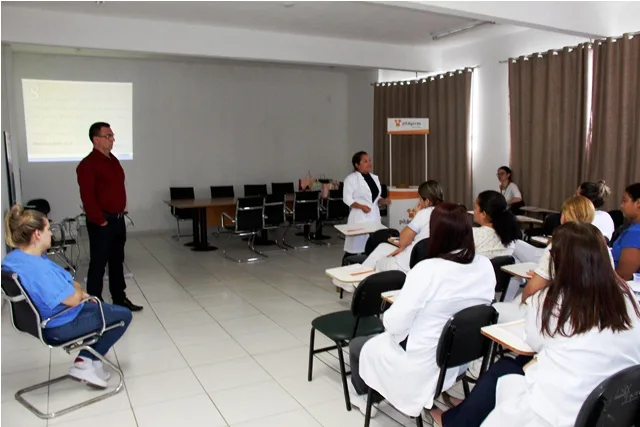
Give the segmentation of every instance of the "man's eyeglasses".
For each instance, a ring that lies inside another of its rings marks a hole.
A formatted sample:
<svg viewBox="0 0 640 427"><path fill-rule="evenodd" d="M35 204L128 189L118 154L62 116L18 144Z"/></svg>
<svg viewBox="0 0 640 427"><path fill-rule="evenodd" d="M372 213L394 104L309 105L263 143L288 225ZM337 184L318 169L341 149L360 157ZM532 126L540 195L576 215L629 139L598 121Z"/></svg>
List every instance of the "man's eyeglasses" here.
<svg viewBox="0 0 640 427"><path fill-rule="evenodd" d="M110 139L114 139L115 137L115 135L113 134L109 134L105 135L99 135L99 137Z"/></svg>

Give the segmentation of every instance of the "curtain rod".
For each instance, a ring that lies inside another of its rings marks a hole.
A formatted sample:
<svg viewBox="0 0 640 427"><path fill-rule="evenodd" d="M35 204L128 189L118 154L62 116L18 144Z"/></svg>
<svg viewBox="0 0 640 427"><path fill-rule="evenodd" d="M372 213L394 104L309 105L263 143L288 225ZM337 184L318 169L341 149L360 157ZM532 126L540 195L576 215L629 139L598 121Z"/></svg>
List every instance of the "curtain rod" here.
<svg viewBox="0 0 640 427"><path fill-rule="evenodd" d="M540 57L549 53L550 50L554 54L558 54L558 52L567 49L575 49L586 46L588 46L590 49L594 42L599 42L599 44L611 38L614 42L622 37L627 36L633 37L640 34L640 31L631 33L626 33L621 36L604 38L594 39L585 42L575 46L571 46L565 47L561 49L550 49L549 51L545 52L534 53L522 56L527 59L531 57L536 56ZM509 58L505 60L497 61L501 64L508 63L513 60L514 61L518 59L519 57L515 58Z"/></svg>
<svg viewBox="0 0 640 427"><path fill-rule="evenodd" d="M370 83L370 86L382 86L405 85L409 85L413 83L425 82L428 80L433 81L436 77L441 78L448 76L453 76L455 72L457 74L461 74L464 72L471 72L479 66L474 66L472 67L466 67L457 70L444 72L439 74L406 80L397 81L375 82ZM418 74L416 71L416 75Z"/></svg>

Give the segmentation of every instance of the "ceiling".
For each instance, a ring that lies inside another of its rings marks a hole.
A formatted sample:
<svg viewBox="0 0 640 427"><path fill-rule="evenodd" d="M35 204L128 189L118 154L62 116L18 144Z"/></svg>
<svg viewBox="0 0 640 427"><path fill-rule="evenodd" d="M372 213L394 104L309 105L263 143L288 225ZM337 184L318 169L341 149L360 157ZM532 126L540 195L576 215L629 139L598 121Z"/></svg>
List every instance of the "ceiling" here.
<svg viewBox="0 0 640 427"><path fill-rule="evenodd" d="M516 27L497 25L487 25L444 40L432 41L432 35L467 26L476 21L459 17L370 2L331 2L311 1L307 2L235 1L216 2L212 1L194 2L190 1L144 2L111 1L99 2L72 1L32 2L19 2L3 1L2 4L17 7L143 19L160 21L222 26L267 31L404 45L423 45L448 46L467 43L474 40L496 36L515 31Z"/></svg>

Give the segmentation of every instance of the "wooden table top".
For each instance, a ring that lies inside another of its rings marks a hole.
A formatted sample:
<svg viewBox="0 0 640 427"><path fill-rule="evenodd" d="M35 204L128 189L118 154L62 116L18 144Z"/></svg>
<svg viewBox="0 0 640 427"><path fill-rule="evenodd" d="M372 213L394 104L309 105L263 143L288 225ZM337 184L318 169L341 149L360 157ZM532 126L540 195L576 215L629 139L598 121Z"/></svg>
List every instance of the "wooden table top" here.
<svg viewBox="0 0 640 427"><path fill-rule="evenodd" d="M202 198L200 199L189 199L167 200L163 201L167 204L175 208L182 209L191 209L213 207L228 207L236 205L237 198L217 198L211 199ZM288 202L293 201L293 194L287 194L284 200Z"/></svg>

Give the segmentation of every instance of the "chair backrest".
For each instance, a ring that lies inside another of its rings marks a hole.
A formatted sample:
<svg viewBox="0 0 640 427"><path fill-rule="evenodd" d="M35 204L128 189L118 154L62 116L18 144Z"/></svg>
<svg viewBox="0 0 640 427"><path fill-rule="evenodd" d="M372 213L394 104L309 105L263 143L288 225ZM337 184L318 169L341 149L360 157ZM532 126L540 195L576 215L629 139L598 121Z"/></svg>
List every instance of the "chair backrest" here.
<svg viewBox="0 0 640 427"><path fill-rule="evenodd" d="M319 201L320 191L310 191L306 192L294 192L293 211L293 222L296 224L309 224L318 220L319 218Z"/></svg>
<svg viewBox="0 0 640 427"><path fill-rule="evenodd" d="M583 404L578 414L574 427L635 427L640 426L640 365L635 365L620 371L600 383L589 395Z"/></svg>
<svg viewBox="0 0 640 427"><path fill-rule="evenodd" d="M3 269L1 273L1 285L3 297L9 300L12 323L17 330L28 333L38 339L42 340L40 327L41 321L40 315L30 299L28 294L21 284L17 274L11 271Z"/></svg>
<svg viewBox="0 0 640 427"><path fill-rule="evenodd" d="M236 202L236 214L235 231L239 233L242 232L255 232L264 228L264 197L245 197L243 198L238 198Z"/></svg>
<svg viewBox="0 0 640 427"><path fill-rule="evenodd" d="M212 199L227 198L235 198L234 190L234 186L210 186L210 195Z"/></svg>
<svg viewBox="0 0 640 427"><path fill-rule="evenodd" d="M397 290L402 289L406 276L403 271L392 270L377 273L367 277L358 284L353 295L351 305L351 311L355 317L364 317L378 315L382 313L389 304L382 304L381 294L388 291Z"/></svg>
<svg viewBox="0 0 640 427"><path fill-rule="evenodd" d="M349 208L343 201L343 192L342 188L337 190L329 190L329 192L326 201L326 205L327 211L326 216L326 220L331 221L339 220L348 217L349 213Z"/></svg>
<svg viewBox="0 0 640 427"><path fill-rule="evenodd" d="M259 184L255 185L244 185L244 196L247 197L256 196L260 196L265 197L268 193L266 184Z"/></svg>
<svg viewBox="0 0 640 427"><path fill-rule="evenodd" d="M519 201L521 202L517 202L510 205L509 208L515 216L516 215L522 215L522 210L520 209L526 205L524 200Z"/></svg>
<svg viewBox="0 0 640 427"><path fill-rule="evenodd" d="M368 256L375 250L379 244L387 242L389 238L394 237L399 237L400 234L398 230L390 228L378 230L371 234L365 245L365 254Z"/></svg>
<svg viewBox="0 0 640 427"><path fill-rule="evenodd" d="M278 194L272 194L265 197L264 209L265 221L265 227L269 227L271 228L281 226L285 221L285 193L280 193Z"/></svg>
<svg viewBox="0 0 640 427"><path fill-rule="evenodd" d="M272 188L272 194L282 194L284 195L289 194L293 194L295 191L293 182L288 182L290 183L273 183L271 184Z"/></svg>
<svg viewBox="0 0 640 427"><path fill-rule="evenodd" d="M511 279L511 275L503 271L502 271L501 267L508 265L514 264L515 260L513 256L501 256L490 259L496 276L496 283L495 292L501 292L500 302L503 302L505 297L508 286Z"/></svg>
<svg viewBox="0 0 640 427"><path fill-rule="evenodd" d="M35 210L44 214L48 216L51 210L49 202L45 199L32 199L27 202L24 206L25 209L30 209Z"/></svg>
<svg viewBox="0 0 640 427"><path fill-rule="evenodd" d="M621 210L613 210L608 212L612 219L614 224L614 228L617 229L623 225L624 223L624 216Z"/></svg>
<svg viewBox="0 0 640 427"><path fill-rule="evenodd" d="M498 314L492 305L477 305L459 311L448 320L444 327L437 346L436 359L437 364L441 369L434 396L438 396L442 389L447 369L463 365L472 361L488 355L491 348L491 340L481 334L481 328L497 323Z"/></svg>
<svg viewBox="0 0 640 427"><path fill-rule="evenodd" d="M429 238L425 238L416 243L413 248L410 257L410 263L409 265L411 269L418 263L426 258L429 242Z"/></svg>
<svg viewBox="0 0 640 427"><path fill-rule="evenodd" d="M561 214L557 213L547 215L543 222L542 229L543 235L547 236L551 236L555 229L561 225Z"/></svg>
<svg viewBox="0 0 640 427"><path fill-rule="evenodd" d="M195 199L194 187L170 187L170 200L186 200ZM193 213L191 209L185 209L175 208L171 207L171 213L176 217L180 219L188 219L193 218Z"/></svg>

